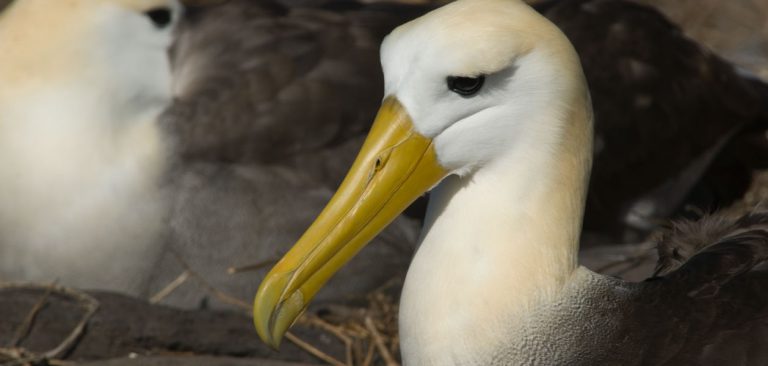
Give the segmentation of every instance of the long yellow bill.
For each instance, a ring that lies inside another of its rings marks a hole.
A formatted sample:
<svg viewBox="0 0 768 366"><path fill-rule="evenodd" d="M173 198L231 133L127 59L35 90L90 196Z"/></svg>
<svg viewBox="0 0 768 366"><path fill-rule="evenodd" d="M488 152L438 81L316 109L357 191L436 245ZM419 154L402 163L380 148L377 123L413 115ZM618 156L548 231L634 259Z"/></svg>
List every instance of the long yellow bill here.
<svg viewBox="0 0 768 366"><path fill-rule="evenodd" d="M411 119L396 98L385 99L363 146L341 186L322 212L299 240L268 274L261 284L254 302L254 322L259 335L268 344L278 347L283 335L304 310L323 285L366 244L380 232L417 198L448 174L438 163L432 141L415 131Z"/></svg>

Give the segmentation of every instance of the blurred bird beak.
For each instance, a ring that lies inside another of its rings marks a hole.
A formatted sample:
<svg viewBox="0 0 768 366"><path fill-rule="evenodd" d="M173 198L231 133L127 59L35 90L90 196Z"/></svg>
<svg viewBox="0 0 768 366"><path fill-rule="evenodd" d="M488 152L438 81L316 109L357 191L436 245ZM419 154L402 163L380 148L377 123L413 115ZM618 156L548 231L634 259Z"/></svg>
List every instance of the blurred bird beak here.
<svg viewBox="0 0 768 366"><path fill-rule="evenodd" d="M259 335L267 343L277 349L285 332L302 313L319 290L328 280L338 270L417 198L435 185L447 175L447 171L439 165L432 141L416 132L410 117L396 98L390 97L384 100L369 134L353 165L337 192L311 226L287 254L279 261L262 282L254 302L254 322Z"/></svg>

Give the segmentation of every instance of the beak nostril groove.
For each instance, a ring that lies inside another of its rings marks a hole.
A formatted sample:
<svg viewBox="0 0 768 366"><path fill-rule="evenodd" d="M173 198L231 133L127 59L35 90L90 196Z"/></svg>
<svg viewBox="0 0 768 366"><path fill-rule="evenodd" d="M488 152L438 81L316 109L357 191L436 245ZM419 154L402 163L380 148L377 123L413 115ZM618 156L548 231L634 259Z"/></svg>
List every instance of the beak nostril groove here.
<svg viewBox="0 0 768 366"><path fill-rule="evenodd" d="M388 149L380 154L377 158L375 162L374 168L375 172L377 172L384 168L384 167L387 163L391 154L391 150Z"/></svg>

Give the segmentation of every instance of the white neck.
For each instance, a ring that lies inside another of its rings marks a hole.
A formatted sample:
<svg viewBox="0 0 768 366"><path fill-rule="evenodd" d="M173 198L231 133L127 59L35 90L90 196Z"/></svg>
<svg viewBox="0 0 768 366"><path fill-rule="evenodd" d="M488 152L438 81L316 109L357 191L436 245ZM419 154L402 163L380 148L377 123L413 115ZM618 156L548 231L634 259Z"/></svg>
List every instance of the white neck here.
<svg viewBox="0 0 768 366"><path fill-rule="evenodd" d="M515 325L542 302L552 301L577 267L578 240L591 155L591 119L589 108L569 112L570 118L558 134L550 135L511 150L505 156L465 177L452 176L443 181L433 193L420 247L409 269L401 300L400 327L403 356L406 365L468 365L491 364L484 357L492 357L498 342L511 342ZM588 95L577 97L572 105L588 106Z"/></svg>

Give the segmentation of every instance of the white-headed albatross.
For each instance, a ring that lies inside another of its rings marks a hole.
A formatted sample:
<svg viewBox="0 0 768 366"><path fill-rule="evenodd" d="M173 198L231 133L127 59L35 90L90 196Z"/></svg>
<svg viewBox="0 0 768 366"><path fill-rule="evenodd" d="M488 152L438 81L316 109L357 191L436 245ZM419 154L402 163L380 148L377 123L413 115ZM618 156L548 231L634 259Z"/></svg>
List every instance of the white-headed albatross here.
<svg viewBox="0 0 768 366"><path fill-rule="evenodd" d="M768 94L763 86L736 73L731 65L682 35L681 30L652 8L626 1L572 0L541 3L537 9L564 31L579 53L593 99L596 146L584 221L585 245L639 241L686 205L702 208L724 207L744 194L751 177L751 169L760 166L753 157L766 154L744 149L749 146L740 135L749 125L764 124L768 117ZM346 153L339 152L311 163L296 157L303 154L314 157L329 153L332 147L363 136L376 109L382 83L377 47L385 35L398 25L426 12L430 7L394 5L362 5L350 0L300 0L313 6L280 6L267 1L231 0L217 6L190 9L182 21L174 56L177 96L165 119L184 161L253 162L299 166L297 172L321 172L321 178L336 188L348 164ZM350 144L357 150L363 139ZM334 170L322 169L333 164Z"/></svg>
<svg viewBox="0 0 768 366"><path fill-rule="evenodd" d="M131 293L140 293L159 250L167 201L161 184L168 157L168 148L156 119L171 102L171 76L168 49L182 9L178 0L73 0L69 1L17 0L0 14L0 44L4 50L0 62L0 184L0 280L26 280L51 281L57 278L67 285L118 289Z"/></svg>
<svg viewBox="0 0 768 366"><path fill-rule="evenodd" d="M766 324L752 319L766 310L765 284L751 268L767 256L765 217L755 214L732 223L714 217L692 231L691 241L705 238L704 248L680 267L651 282L627 283L579 268L576 257L592 150L592 116L588 89L575 50L558 28L518 0L459 0L392 31L381 47L386 96L365 145L335 196L306 233L265 278L254 301L254 321L261 338L277 347L283 335L329 277L422 192L433 190L419 249L409 269L401 298L400 330L402 354L405 365L661 365L706 364L707 356L728 355L731 364L756 364L764 354L751 343L738 343L726 353L714 346Z"/></svg>

